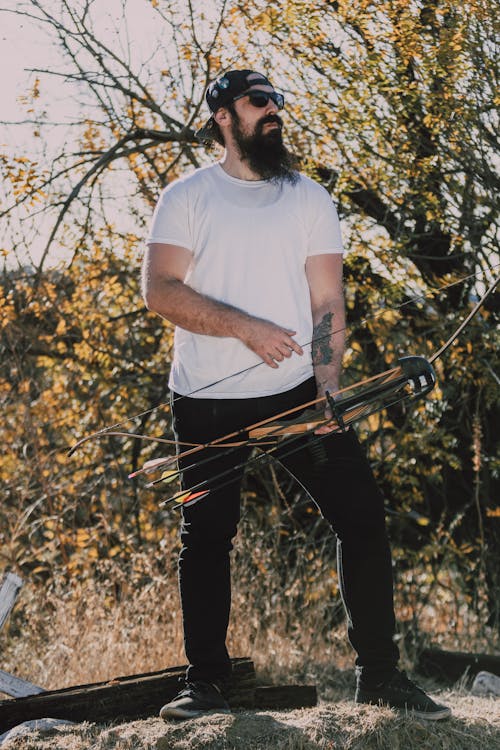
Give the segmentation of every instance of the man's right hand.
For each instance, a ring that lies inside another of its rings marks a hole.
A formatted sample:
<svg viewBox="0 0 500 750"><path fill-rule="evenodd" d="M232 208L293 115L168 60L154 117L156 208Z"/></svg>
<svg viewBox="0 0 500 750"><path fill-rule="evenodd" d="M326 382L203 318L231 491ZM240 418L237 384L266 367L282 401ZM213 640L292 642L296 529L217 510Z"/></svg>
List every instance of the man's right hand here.
<svg viewBox="0 0 500 750"><path fill-rule="evenodd" d="M239 337L242 342L262 359L269 367L278 368L278 363L291 356L293 351L299 355L303 355L303 349L292 337L296 335L296 331L283 328L271 322L257 318L252 318L243 324L239 332Z"/></svg>

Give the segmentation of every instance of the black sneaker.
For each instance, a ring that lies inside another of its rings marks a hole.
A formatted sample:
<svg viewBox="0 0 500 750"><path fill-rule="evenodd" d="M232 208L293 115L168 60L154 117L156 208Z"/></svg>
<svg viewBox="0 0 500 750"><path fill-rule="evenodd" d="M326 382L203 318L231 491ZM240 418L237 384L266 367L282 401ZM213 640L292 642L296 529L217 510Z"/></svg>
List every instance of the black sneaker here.
<svg viewBox="0 0 500 750"><path fill-rule="evenodd" d="M396 670L393 676L387 681L374 685L363 684L362 678L358 677L355 699L356 703L383 705L406 711L414 717L431 720L437 720L448 718L451 714L451 710L447 707L436 703L419 687L406 676L405 672Z"/></svg>
<svg viewBox="0 0 500 750"><path fill-rule="evenodd" d="M230 709L228 704L216 684L200 681L194 682L187 682L185 688L171 701L162 707L160 711L160 718L167 720L171 718L186 719L193 718L210 713L230 713Z"/></svg>

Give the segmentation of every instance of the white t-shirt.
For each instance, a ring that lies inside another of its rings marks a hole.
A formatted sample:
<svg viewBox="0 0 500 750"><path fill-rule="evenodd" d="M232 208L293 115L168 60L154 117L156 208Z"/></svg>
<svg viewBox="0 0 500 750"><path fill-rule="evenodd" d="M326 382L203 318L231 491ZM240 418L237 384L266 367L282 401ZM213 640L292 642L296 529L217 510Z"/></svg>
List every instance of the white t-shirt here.
<svg viewBox="0 0 500 750"><path fill-rule="evenodd" d="M301 174L296 186L286 182L279 186L267 181L246 181L229 176L218 163L214 163L170 184L163 190L155 210L147 243L161 243L181 246L191 251L192 260L184 282L200 293L297 332L294 338L305 349L302 357L294 353L274 370L265 364L237 338L195 334L176 326L174 342L174 357L168 386L178 394L201 398L246 398L270 395L291 389L313 375L311 355L312 319L309 289L305 272L305 263L308 256L343 252L337 213L329 194L323 187Z"/></svg>

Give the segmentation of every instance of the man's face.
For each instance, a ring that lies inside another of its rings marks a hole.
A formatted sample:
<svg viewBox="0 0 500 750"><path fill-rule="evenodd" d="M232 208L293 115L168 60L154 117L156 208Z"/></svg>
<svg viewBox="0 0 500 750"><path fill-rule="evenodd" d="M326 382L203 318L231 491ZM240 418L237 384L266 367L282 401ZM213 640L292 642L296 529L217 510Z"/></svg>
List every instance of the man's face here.
<svg viewBox="0 0 500 750"><path fill-rule="evenodd" d="M229 109L231 116L230 132L242 159L246 161L255 173L263 178L279 182L285 180L295 184L298 178L294 169L295 161L293 155L285 148L282 138L282 132L283 120L277 115L278 107L273 100L269 99L264 107L260 107L253 105L250 97L244 96L232 103ZM251 87L248 91L259 91L271 93L275 90L271 86L259 84Z"/></svg>
<svg viewBox="0 0 500 750"><path fill-rule="evenodd" d="M281 118L277 115L278 107L272 99L269 99L264 107L258 107L252 104L250 96L244 96L233 103L233 110L236 114L239 125L239 132L245 137L252 137L256 135L265 135L272 134L271 138L281 140L281 131L283 124ZM274 93L273 87L261 84L252 86L248 92L254 92Z"/></svg>

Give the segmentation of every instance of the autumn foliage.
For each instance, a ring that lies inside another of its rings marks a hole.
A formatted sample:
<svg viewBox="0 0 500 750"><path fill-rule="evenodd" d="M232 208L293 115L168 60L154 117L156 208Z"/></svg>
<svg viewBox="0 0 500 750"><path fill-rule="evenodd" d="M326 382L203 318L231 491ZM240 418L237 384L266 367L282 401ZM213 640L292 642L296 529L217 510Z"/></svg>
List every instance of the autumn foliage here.
<svg viewBox="0 0 500 750"><path fill-rule="evenodd" d="M345 367L346 384L387 369L403 354L431 355L449 336L499 270L495 236L497 176L494 169L495 107L498 103L497 10L490 0L463 2L416 0L326 2L238 0L215 4L216 11L206 15L194 4L144 0L144 11L155 19L164 41L146 62L118 53L116 39L106 39L80 4L59 0L57 12L42 2L27 3L61 48L64 86L76 86L93 105L92 119L85 115L50 163L28 146L49 136L43 105L44 79L55 71L38 71L26 103L34 123L25 154L0 154L4 177L2 246L5 262L0 288L0 394L3 417L0 525L0 571L9 568L49 588L54 579L103 575L109 559L123 572L138 553L164 559L160 566L174 565L178 516L158 506L164 490L150 490L126 477L147 459L173 450L149 441L111 436L87 443L69 459L66 449L85 435L113 424L140 435L171 437L167 382L172 343L172 327L145 310L140 293L140 264L147 224L160 189L175 177L218 156L196 140L195 131L206 117L202 97L206 83L223 68L246 65L267 72L286 98L286 134L305 171L329 188L341 214L347 251L345 285L349 325ZM498 421L498 346L495 304L490 301L438 364L438 389L413 409L398 405L360 425L373 468L386 496L395 555L399 615L415 629L437 633L427 606L432 599L449 601L449 620L442 620L443 639L454 628L458 640L475 635L491 648L500 629L498 553L500 526L496 440ZM324 604L337 592L333 551L328 530L296 486L272 466L248 472L244 497L248 556L263 586L269 560L279 568L259 608L281 589L299 609L321 605L320 631L342 616L336 606ZM39 226L43 226L42 260L29 265L24 255ZM55 267L49 261L55 248L69 259ZM253 587L247 567L241 586Z"/></svg>

